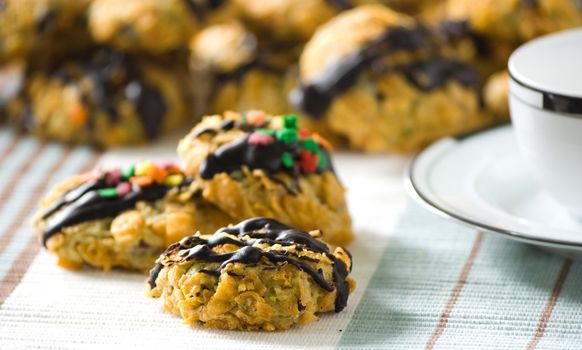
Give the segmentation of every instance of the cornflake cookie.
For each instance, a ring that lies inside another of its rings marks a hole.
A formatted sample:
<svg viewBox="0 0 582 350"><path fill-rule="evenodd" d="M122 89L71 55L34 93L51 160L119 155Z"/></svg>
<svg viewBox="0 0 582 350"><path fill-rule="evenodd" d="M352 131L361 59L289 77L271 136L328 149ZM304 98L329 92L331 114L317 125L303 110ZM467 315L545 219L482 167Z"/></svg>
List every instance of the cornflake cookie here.
<svg viewBox="0 0 582 350"><path fill-rule="evenodd" d="M15 59L26 59L33 58L32 62L38 65L45 65L50 63L58 57L62 57L87 47L89 36L86 26L87 21L86 10L91 0L3 0L0 4L0 64Z"/></svg>
<svg viewBox="0 0 582 350"><path fill-rule="evenodd" d="M88 55L69 59L60 63L57 67L47 70L32 70L28 72L25 85L19 97L11 101L7 107L7 115L15 125L40 137L68 143L81 143L104 147L109 147L114 145L144 143L174 129L182 123L191 118L192 104L190 96L190 84L187 71L187 59L183 58L183 66L176 59L171 67L160 61L155 61L105 48L99 48Z"/></svg>
<svg viewBox="0 0 582 350"><path fill-rule="evenodd" d="M414 152L443 136L464 132L492 122L490 118L482 113L480 106L480 76L476 69L461 60L444 55L434 34L424 26L407 16L378 5L368 5L344 12L321 27L307 44L300 59L299 84L290 97L294 106L336 134L346 139L351 147L369 152Z"/></svg>
<svg viewBox="0 0 582 350"><path fill-rule="evenodd" d="M186 173L196 178L196 185L200 187L204 198L234 218L241 219L259 216L272 217L286 224L293 225L305 230L322 229L322 240L334 244L347 244L353 237L351 222L344 195L345 191L335 174L330 157L330 147L327 141L318 135L297 126L297 116L292 115L272 117L261 111L249 111L241 114L232 112L205 117L178 145L178 153L184 164Z"/></svg>
<svg viewBox="0 0 582 350"><path fill-rule="evenodd" d="M156 164L149 161L144 161L123 169L113 169L106 171L96 171L72 177L54 188L41 202L39 211L35 217L33 225L42 237L42 242L47 249L58 256L58 263L62 268L81 269L85 264L106 270L117 267L144 271L150 269L159 254L170 244L199 230L212 230L231 222L228 217L214 206L201 199L192 186L192 179L185 175L174 163Z"/></svg>
<svg viewBox="0 0 582 350"><path fill-rule="evenodd" d="M305 324L317 320L317 313L343 310L346 306L349 294L355 289L355 283L349 275L352 265L351 256L347 250L337 247L332 253L329 247L318 239L320 231L305 232L268 218L254 218L219 230L209 237L198 233L168 247L150 273L148 293L151 297L162 298L165 311L179 315L189 324L198 324L204 327L234 330L262 330L269 331L290 329L294 324Z"/></svg>
<svg viewBox="0 0 582 350"><path fill-rule="evenodd" d="M231 22L209 26L197 34L191 42L191 64L193 75L193 79L201 104L206 105L205 111L212 113L221 113L226 110L237 110L260 109L268 110L274 113L283 113L289 110L286 96L293 86L295 75L291 68L296 62L299 56L299 47L279 47L270 42L260 42L255 35L238 22Z"/></svg>
<svg viewBox="0 0 582 350"><path fill-rule="evenodd" d="M478 1L468 0L447 0L446 9L446 16L453 20L468 20L472 27L478 32L493 40L510 43L517 44L551 32L582 26L582 9L579 1L575 0L482 0Z"/></svg>

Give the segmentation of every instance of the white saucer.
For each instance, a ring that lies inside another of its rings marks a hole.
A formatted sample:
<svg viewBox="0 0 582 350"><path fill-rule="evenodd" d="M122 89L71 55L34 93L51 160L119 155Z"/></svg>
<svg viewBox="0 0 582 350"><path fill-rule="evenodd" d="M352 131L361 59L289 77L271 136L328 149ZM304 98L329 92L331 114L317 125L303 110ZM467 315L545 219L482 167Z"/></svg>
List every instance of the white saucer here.
<svg viewBox="0 0 582 350"><path fill-rule="evenodd" d="M451 218L484 231L497 233L507 238L521 241L543 247L568 256L582 256L582 223L569 216L565 210L544 192L531 176L524 160L520 156L511 125L506 124L501 126L456 138L449 138L436 142L418 155L411 164L405 180L407 189L413 197L432 211L444 217Z"/></svg>

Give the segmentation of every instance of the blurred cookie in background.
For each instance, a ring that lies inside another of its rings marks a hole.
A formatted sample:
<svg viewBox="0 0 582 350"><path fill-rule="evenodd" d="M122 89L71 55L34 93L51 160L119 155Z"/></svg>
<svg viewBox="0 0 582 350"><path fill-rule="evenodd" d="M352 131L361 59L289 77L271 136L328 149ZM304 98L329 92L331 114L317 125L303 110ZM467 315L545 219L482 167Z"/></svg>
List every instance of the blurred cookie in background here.
<svg viewBox="0 0 582 350"><path fill-rule="evenodd" d="M261 41L251 32L238 22L232 21L227 23L210 26L201 31L191 42L191 63L194 88L202 105L206 106L205 111L209 113L221 113L227 110L267 109L279 115L288 111L287 94L291 89L293 84L293 74L292 67L296 62L300 53L300 47L288 46L284 47L271 42Z"/></svg>
<svg viewBox="0 0 582 350"><path fill-rule="evenodd" d="M509 118L509 106L508 102L509 90L509 75L507 70L504 70L491 75L488 79L484 87L484 101L486 106L489 110L500 118Z"/></svg>
<svg viewBox="0 0 582 350"><path fill-rule="evenodd" d="M89 9L89 22L91 33L96 41L103 44L110 44L123 51L159 54L187 47L191 36L206 24L223 17L232 12L227 1L165 0L94 0Z"/></svg>
<svg viewBox="0 0 582 350"><path fill-rule="evenodd" d="M392 152L399 153L416 151L438 138L470 130L493 122L482 110L480 93L481 79L478 71L468 63L441 55L433 35L412 18L378 5L367 5L341 14L320 28L306 46L300 60L300 82L290 97L293 104L307 115L348 141L350 147L368 152Z"/></svg>
<svg viewBox="0 0 582 350"><path fill-rule="evenodd" d="M99 48L89 55L70 59L49 70L29 70L21 93L7 104L6 110L9 119L20 128L44 138L70 143L81 143L104 147L129 143L143 143L154 139L177 126L192 115L190 86L187 74L187 64L170 66L148 58L134 56L106 48Z"/></svg>
<svg viewBox="0 0 582 350"><path fill-rule="evenodd" d="M4 0L0 5L0 65L15 60L26 60L28 65L35 66L44 66L52 64L55 60L81 51L92 45L87 28L87 21L86 12L91 0L68 1L64 0Z"/></svg>
<svg viewBox="0 0 582 350"><path fill-rule="evenodd" d="M447 0L446 15L449 20L467 20L476 31L493 40L499 40L514 44L518 44L542 35L557 31L575 27L582 25L582 9L579 1L573 0L483 0L479 1L467 0Z"/></svg>

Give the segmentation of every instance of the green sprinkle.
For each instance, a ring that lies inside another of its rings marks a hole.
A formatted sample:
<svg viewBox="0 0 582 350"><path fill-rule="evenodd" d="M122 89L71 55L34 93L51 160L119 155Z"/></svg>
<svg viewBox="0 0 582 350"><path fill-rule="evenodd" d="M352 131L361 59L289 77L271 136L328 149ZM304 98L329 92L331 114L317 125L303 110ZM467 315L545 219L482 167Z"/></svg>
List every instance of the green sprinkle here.
<svg viewBox="0 0 582 350"><path fill-rule="evenodd" d="M241 124L245 124L247 123L247 119L246 112L243 112L241 116L240 124L241 122Z"/></svg>
<svg viewBox="0 0 582 350"><path fill-rule="evenodd" d="M284 152L282 155L281 159L284 166L288 168L292 168L294 164L294 161L292 155L288 152Z"/></svg>
<svg viewBox="0 0 582 350"><path fill-rule="evenodd" d="M295 114L287 114L289 115L285 115L283 119L284 121L284 127L286 128L290 128L297 129L298 125L298 116Z"/></svg>
<svg viewBox="0 0 582 350"><path fill-rule="evenodd" d="M289 128L283 128L276 131L276 138L281 141L286 143L290 143L298 141L299 137L297 132L295 129Z"/></svg>
<svg viewBox="0 0 582 350"><path fill-rule="evenodd" d="M98 190L98 193L101 198L114 198L118 196L118 192L117 192L116 188L110 187L112 188L106 188Z"/></svg>
<svg viewBox="0 0 582 350"><path fill-rule="evenodd" d="M271 129L263 128L257 128L256 131L269 136L275 136L275 130Z"/></svg>
<svg viewBox="0 0 582 350"><path fill-rule="evenodd" d="M302 147L306 150L311 151L309 152L315 153L318 149L318 145L316 141L312 138L306 138L302 143Z"/></svg>
<svg viewBox="0 0 582 350"><path fill-rule="evenodd" d="M325 153L320 151L317 152L318 158L318 166L319 170L325 170L328 166L328 159Z"/></svg>
<svg viewBox="0 0 582 350"><path fill-rule="evenodd" d="M123 169L122 171L122 175L123 179L127 180L134 176L135 170L135 165L130 165L130 166Z"/></svg>

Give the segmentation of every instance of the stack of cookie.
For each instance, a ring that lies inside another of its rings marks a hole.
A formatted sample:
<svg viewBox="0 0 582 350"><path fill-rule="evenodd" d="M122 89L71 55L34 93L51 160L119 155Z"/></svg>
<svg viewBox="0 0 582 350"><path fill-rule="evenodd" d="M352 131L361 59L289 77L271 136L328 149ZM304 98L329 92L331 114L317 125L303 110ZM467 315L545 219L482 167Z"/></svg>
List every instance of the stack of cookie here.
<svg viewBox="0 0 582 350"><path fill-rule="evenodd" d="M166 310L183 316L188 323L201 322L205 327L253 330L257 329L270 330L286 329L297 323L307 323L317 319L315 312L340 311L346 306L348 296L355 285L349 274L351 267L351 255L340 246L331 251L327 243L336 245L349 243L353 236L343 188L334 172L329 145L325 139L299 126L296 115L271 116L259 110L245 113L230 113L205 117L179 144L178 153L184 164L182 168L173 163L142 161L121 169L97 170L76 176L55 187L42 201L33 224L47 249L58 256L58 265L70 269L79 269L86 265L107 270L115 267L141 271L151 270L148 291L152 297L163 297Z"/></svg>
<svg viewBox="0 0 582 350"><path fill-rule="evenodd" d="M417 151L438 138L479 128L508 119L506 62L511 51L526 40L555 31L582 25L582 10L577 0L489 0L485 1L453 0L428 1L423 0L84 0L5 0L5 8L0 14L0 63L18 60L26 62L27 72L23 91L7 105L6 112L14 123L41 136L68 142L87 143L104 146L148 141L188 120L207 113L222 113L228 110L264 109L277 113L295 112L312 128L328 137L334 144L367 152L407 153Z"/></svg>

